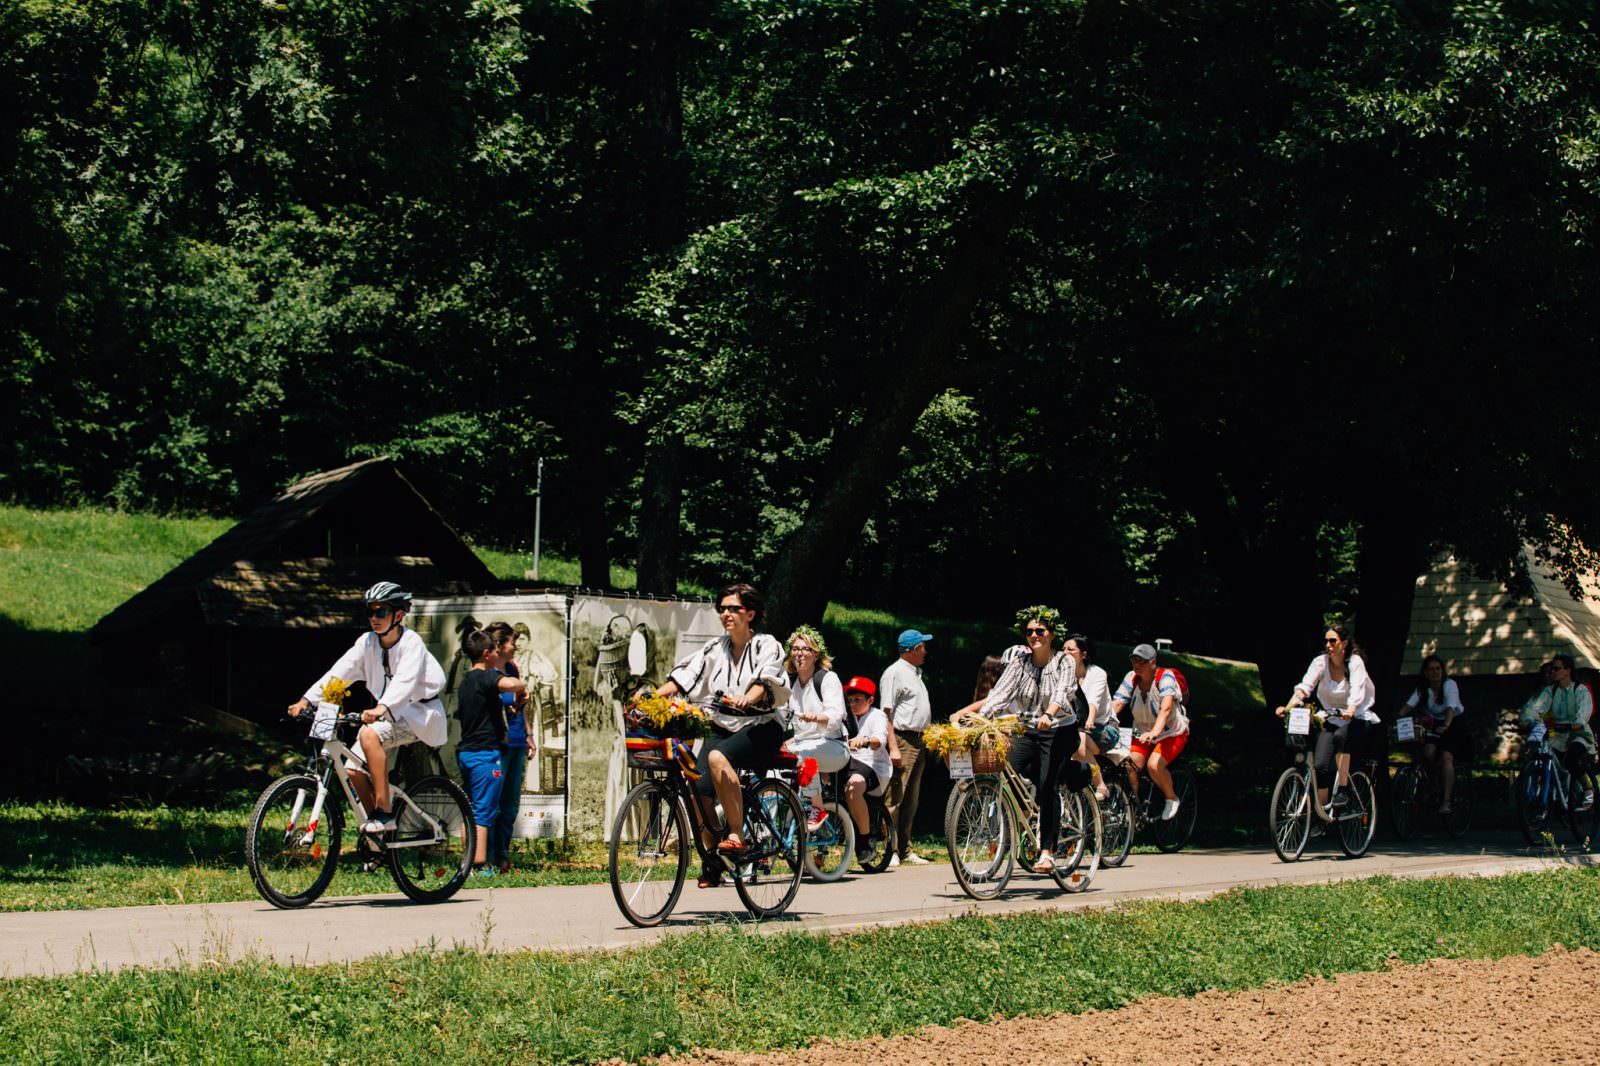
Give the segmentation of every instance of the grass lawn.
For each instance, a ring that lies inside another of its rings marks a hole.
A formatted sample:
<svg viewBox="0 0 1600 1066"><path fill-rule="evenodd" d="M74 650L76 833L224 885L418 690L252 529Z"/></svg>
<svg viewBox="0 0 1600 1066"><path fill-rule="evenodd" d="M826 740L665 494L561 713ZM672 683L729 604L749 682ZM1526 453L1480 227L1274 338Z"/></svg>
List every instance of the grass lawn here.
<svg viewBox="0 0 1600 1066"><path fill-rule="evenodd" d="M1562 870L1485 879L1390 880L1239 890L1200 903L1154 903L1109 910L962 919L834 936L804 932L752 937L735 929L683 935L631 951L570 955L547 953L422 952L339 965L288 968L255 961L181 971L143 971L0 981L0 1061L24 1063L394 1061L591 1062L616 1057L627 1060L697 1048L756 1050L803 1046L816 1039L889 1035L958 1019L1114 1008L1151 993L1190 995L1208 989L1240 989L1440 957L1490 958L1543 952L1555 944L1600 949L1600 872Z"/></svg>

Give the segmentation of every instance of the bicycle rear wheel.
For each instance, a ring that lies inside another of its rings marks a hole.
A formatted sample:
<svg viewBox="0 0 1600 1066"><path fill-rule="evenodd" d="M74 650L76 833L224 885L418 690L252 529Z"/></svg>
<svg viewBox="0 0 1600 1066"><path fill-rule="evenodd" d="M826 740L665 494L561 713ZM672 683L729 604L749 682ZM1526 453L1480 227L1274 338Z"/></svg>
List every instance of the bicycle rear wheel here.
<svg viewBox="0 0 1600 1066"><path fill-rule="evenodd" d="M1596 831L1600 824L1600 798L1595 798L1596 780L1594 773L1586 772L1572 776L1571 783L1574 794L1569 802L1568 823L1578 845L1585 850L1592 848L1596 840ZM1586 792L1592 797L1587 810L1578 809L1584 799Z"/></svg>
<svg viewBox="0 0 1600 1066"><path fill-rule="evenodd" d="M1197 794L1194 776L1187 768L1172 768L1171 773L1174 793L1179 801L1179 809L1172 819L1166 820L1157 819L1153 825L1156 846L1163 852L1174 852L1181 849L1190 839L1197 819Z"/></svg>
<svg viewBox="0 0 1600 1066"><path fill-rule="evenodd" d="M1064 787L1060 790L1061 822L1051 875L1063 891L1075 893L1087 890L1101 864L1103 828L1101 809L1091 787L1085 787L1073 792Z"/></svg>
<svg viewBox="0 0 1600 1066"><path fill-rule="evenodd" d="M1519 829L1528 845L1537 846L1547 843L1545 838L1549 812L1548 799L1546 795L1546 763L1548 756L1540 755L1529 761L1520 770L1514 787Z"/></svg>
<svg viewBox="0 0 1600 1066"><path fill-rule="evenodd" d="M829 802L821 805L828 818L818 828L808 833L804 868L810 877L821 882L838 881L847 872L855 854L855 833L853 821L843 803Z"/></svg>
<svg viewBox="0 0 1600 1066"><path fill-rule="evenodd" d="M1454 791L1450 814L1440 816L1445 830L1451 838L1460 838L1470 829L1473 812L1473 799L1470 779L1462 775L1458 768L1456 775Z"/></svg>
<svg viewBox="0 0 1600 1066"><path fill-rule="evenodd" d="M1365 773L1358 771L1349 775L1353 809L1337 823L1339 843L1346 855L1353 858L1362 856L1367 852L1374 835L1378 813L1375 792L1370 779Z"/></svg>
<svg viewBox="0 0 1600 1066"><path fill-rule="evenodd" d="M1009 807L998 782L992 777L970 779L958 787L959 797L947 831L947 846L953 870L963 890L974 899L992 899L1005 889L1013 870L1014 860L1012 845L1014 834Z"/></svg>
<svg viewBox="0 0 1600 1066"><path fill-rule="evenodd" d="M865 873L880 873L886 870L897 850L897 836L886 805L880 797L869 797L867 801L869 816L869 833L878 844L878 849L874 858L869 862L862 861L858 864Z"/></svg>
<svg viewBox="0 0 1600 1066"><path fill-rule="evenodd" d="M609 847L609 878L615 901L626 920L638 927L651 927L659 924L673 909L684 887L690 858L690 842L687 814L672 790L662 780L652 779L635 786L624 798L614 819Z"/></svg>
<svg viewBox="0 0 1600 1066"><path fill-rule="evenodd" d="M337 794L330 791L317 825L307 825L316 797L319 782L308 774L286 776L273 782L260 796L252 812L246 840L246 859L253 883L263 898L276 907L287 909L305 907L325 892L335 873L342 840L342 812Z"/></svg>
<svg viewBox="0 0 1600 1066"><path fill-rule="evenodd" d="M1414 766L1404 766L1393 777L1391 792L1391 822L1397 838L1404 840L1413 839L1420 830L1422 819L1421 773Z"/></svg>
<svg viewBox="0 0 1600 1066"><path fill-rule="evenodd" d="M1310 796L1306 771L1292 767L1283 771L1274 788L1269 813L1269 827L1277 854L1282 862L1295 862L1302 855L1309 837L1313 812L1314 799Z"/></svg>
<svg viewBox="0 0 1600 1066"><path fill-rule="evenodd" d="M408 793L410 804L396 804L396 829L385 841L391 875L402 892L414 901L428 903L444 901L454 895L465 882L471 870L475 849L475 823L467 796L453 780L439 776L423 777Z"/></svg>
<svg viewBox="0 0 1600 1066"><path fill-rule="evenodd" d="M795 898L805 866L806 840L804 817L798 798L788 784L768 777L744 793L744 837L746 848L738 863L731 871L737 893L753 917L759 919L780 916Z"/></svg>
<svg viewBox="0 0 1600 1066"><path fill-rule="evenodd" d="M1100 804L1102 826L1101 845L1101 865L1112 868L1122 865L1129 853L1134 834L1133 811L1126 789L1122 784L1107 781L1108 798Z"/></svg>

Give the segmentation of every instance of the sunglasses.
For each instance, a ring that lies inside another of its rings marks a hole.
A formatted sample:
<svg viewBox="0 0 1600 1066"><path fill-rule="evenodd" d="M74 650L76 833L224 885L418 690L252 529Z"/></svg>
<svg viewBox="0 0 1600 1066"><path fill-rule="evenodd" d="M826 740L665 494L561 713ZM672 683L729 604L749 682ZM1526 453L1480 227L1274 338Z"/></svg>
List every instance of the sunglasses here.
<svg viewBox="0 0 1600 1066"><path fill-rule="evenodd" d="M1027 627L1025 630L1026 635L1033 636L1041 636L1045 635L1049 632L1046 628L1038 627Z"/></svg>
<svg viewBox="0 0 1600 1066"><path fill-rule="evenodd" d="M719 614L730 613L737 613L748 609L741 605L731 605L719 604L714 609L715 613Z"/></svg>
<svg viewBox="0 0 1600 1066"><path fill-rule="evenodd" d="M387 618L391 615L392 611L390 607L382 605L368 607L368 613L369 617L381 619Z"/></svg>
<svg viewBox="0 0 1600 1066"><path fill-rule="evenodd" d="M1324 642L1326 646L1327 645L1335 645L1340 643L1340 638L1325 638Z"/></svg>

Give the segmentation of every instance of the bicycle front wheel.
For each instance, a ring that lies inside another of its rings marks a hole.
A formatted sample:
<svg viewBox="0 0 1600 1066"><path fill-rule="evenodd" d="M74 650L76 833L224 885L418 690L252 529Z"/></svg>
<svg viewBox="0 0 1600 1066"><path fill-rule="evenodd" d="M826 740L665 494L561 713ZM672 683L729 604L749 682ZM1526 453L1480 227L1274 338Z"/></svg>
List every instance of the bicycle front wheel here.
<svg viewBox="0 0 1600 1066"><path fill-rule="evenodd" d="M870 862L862 861L858 863L863 871L869 873L880 873L887 869L890 862L896 853L897 845L897 836L887 807L880 797L868 797L867 801L869 816L869 833L879 846L875 856Z"/></svg>
<svg viewBox="0 0 1600 1066"><path fill-rule="evenodd" d="M847 872L855 854L855 832L853 820L843 804L835 801L820 805L827 817L821 825L808 833L804 868L810 877L820 882L838 881Z"/></svg>
<svg viewBox="0 0 1600 1066"><path fill-rule="evenodd" d="M1063 891L1075 893L1087 890L1101 864L1103 847L1103 825L1101 809L1091 787L1085 787L1073 792L1063 787L1060 792L1061 822L1051 875Z"/></svg>
<svg viewBox="0 0 1600 1066"><path fill-rule="evenodd" d="M1102 827L1101 844L1101 865L1110 868L1118 867L1124 862L1131 848L1134 832L1132 805L1125 787L1121 784L1107 781L1108 797L1100 805Z"/></svg>
<svg viewBox="0 0 1600 1066"><path fill-rule="evenodd" d="M1396 773L1392 781L1391 820L1396 836L1402 840L1410 840L1419 833L1422 819L1422 798L1420 794L1421 777L1415 766L1405 766Z"/></svg>
<svg viewBox="0 0 1600 1066"><path fill-rule="evenodd" d="M974 899L992 899L1004 890L1012 873L1014 862L1012 843L1014 835L1009 808L1001 787L994 778L972 778L958 787L959 796L947 830L947 846L953 870L963 890Z"/></svg>
<svg viewBox="0 0 1600 1066"><path fill-rule="evenodd" d="M690 858L690 841L687 814L671 789L662 780L648 780L634 787L625 797L613 821L609 851L609 878L615 901L625 918L638 928L658 925L673 909L684 887Z"/></svg>
<svg viewBox="0 0 1600 1066"><path fill-rule="evenodd" d="M1347 856L1354 858L1360 857L1366 853L1374 836L1378 811L1376 803L1375 791L1370 780L1365 773L1357 771L1351 774L1349 782L1353 800L1351 809L1338 821L1338 834L1340 846Z"/></svg>
<svg viewBox="0 0 1600 1066"><path fill-rule="evenodd" d="M1525 764L1519 772L1514 788L1518 819L1518 826L1527 844L1531 846L1538 846L1547 842L1545 838L1549 810L1546 789L1546 756L1539 756Z"/></svg>
<svg viewBox="0 0 1600 1066"><path fill-rule="evenodd" d="M1570 786L1573 791L1569 804L1568 817L1569 826L1579 847L1586 851L1595 845L1597 827L1600 827L1600 798L1595 797L1596 779L1593 773L1585 772L1571 776ZM1587 809L1581 809L1587 793L1589 800Z"/></svg>
<svg viewBox="0 0 1600 1066"><path fill-rule="evenodd" d="M329 792L318 823L309 823L319 784L313 776L301 774L277 779L261 794L252 812L246 840L246 862L256 889L272 905L285 909L304 907L324 894L335 873L342 840L342 812L336 794Z"/></svg>
<svg viewBox="0 0 1600 1066"><path fill-rule="evenodd" d="M1269 813L1269 826L1276 853L1282 862L1296 862L1303 853L1310 833L1314 800L1309 794L1308 777L1305 771L1292 767L1283 771L1274 788Z"/></svg>
<svg viewBox="0 0 1600 1066"><path fill-rule="evenodd" d="M1174 793L1179 801L1179 809L1172 819L1165 820L1157 819L1153 825L1156 846L1163 852L1174 852L1184 847L1191 837L1197 820L1197 793L1194 775L1186 768L1172 768L1171 773Z"/></svg>
<svg viewBox="0 0 1600 1066"><path fill-rule="evenodd" d="M804 817L798 797L784 782L768 777L745 793L744 834L746 849L732 873L736 891L753 917L759 919L781 916L795 898L804 869L807 844Z"/></svg>
<svg viewBox="0 0 1600 1066"><path fill-rule="evenodd" d="M385 841L391 875L402 892L412 900L423 903L441 902L455 895L470 874L475 851L475 821L466 795L454 781L442 776L423 777L407 794L409 801L396 804L396 830Z"/></svg>

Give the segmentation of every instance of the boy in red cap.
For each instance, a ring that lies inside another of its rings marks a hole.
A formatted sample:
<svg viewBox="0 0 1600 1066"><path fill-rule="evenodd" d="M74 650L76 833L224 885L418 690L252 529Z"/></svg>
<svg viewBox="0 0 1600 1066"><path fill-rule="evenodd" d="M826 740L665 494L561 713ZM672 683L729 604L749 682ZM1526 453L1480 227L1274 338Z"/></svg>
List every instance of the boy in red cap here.
<svg viewBox="0 0 1600 1066"><path fill-rule="evenodd" d="M846 724L851 760L846 770L846 800L856 828L858 844L857 855L864 864L875 860L879 843L870 836L870 821L866 801L868 795L881 796L888 788L892 771L888 747L888 719L882 710L874 706L877 686L868 678L858 676L851 678L844 691L847 708Z"/></svg>

